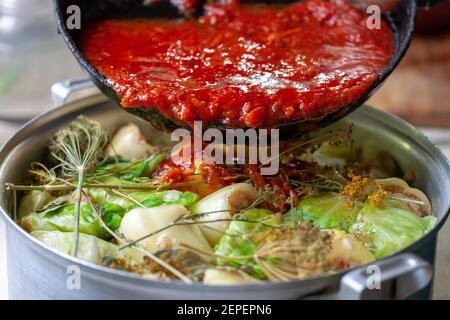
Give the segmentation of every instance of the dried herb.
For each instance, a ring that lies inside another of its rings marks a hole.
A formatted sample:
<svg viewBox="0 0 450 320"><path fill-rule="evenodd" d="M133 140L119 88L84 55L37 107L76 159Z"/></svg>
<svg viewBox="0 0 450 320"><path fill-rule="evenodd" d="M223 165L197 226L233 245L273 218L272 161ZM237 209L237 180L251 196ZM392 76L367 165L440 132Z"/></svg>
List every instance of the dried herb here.
<svg viewBox="0 0 450 320"><path fill-rule="evenodd" d="M93 168L93 167L103 156L103 152L108 140L108 136L99 123L82 116L80 116L67 127L55 133L49 147L51 159L57 163L57 167L61 170L63 176L69 176L78 175L76 190L74 233L73 257L78 255L80 213L82 192L85 172Z"/></svg>
<svg viewBox="0 0 450 320"><path fill-rule="evenodd" d="M272 281L286 281L292 279L297 279L316 274L318 274L331 269L327 256L331 249L333 236L331 233L323 231L307 222L302 222L294 228L287 227L269 230L265 238L261 243L254 254L245 256L224 256L208 252L185 243L180 244L181 247L198 253L204 255L211 256L222 260L231 262L241 260L254 260L260 267L267 278Z"/></svg>

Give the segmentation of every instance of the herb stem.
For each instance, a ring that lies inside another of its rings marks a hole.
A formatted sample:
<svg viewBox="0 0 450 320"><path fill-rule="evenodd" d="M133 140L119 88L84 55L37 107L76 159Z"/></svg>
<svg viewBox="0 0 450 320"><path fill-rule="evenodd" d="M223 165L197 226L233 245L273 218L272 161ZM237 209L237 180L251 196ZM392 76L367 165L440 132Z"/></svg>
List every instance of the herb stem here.
<svg viewBox="0 0 450 320"><path fill-rule="evenodd" d="M83 186L84 172L85 172L84 167L80 167L79 169L78 176L78 182L76 188L76 193L75 212L74 233L73 254L74 257L77 257L78 253L79 241L79 232L80 214L81 206L82 190Z"/></svg>
<svg viewBox="0 0 450 320"><path fill-rule="evenodd" d="M408 202L420 205L424 205L426 204L422 201L409 198L399 197L400 196L389 195L389 199L401 201Z"/></svg>
<svg viewBox="0 0 450 320"><path fill-rule="evenodd" d="M224 260L232 261L241 260L245 260L254 259L255 257L254 255L242 256L235 256L231 257L227 256L219 255L215 253L212 253L206 250L196 247L190 245L184 242L180 242L179 245L180 247L193 252L208 256L213 257Z"/></svg>
<svg viewBox="0 0 450 320"><path fill-rule="evenodd" d="M193 283L191 279L186 276L177 269L164 261L160 259L151 253L138 247L139 246L133 246L132 250L133 249L148 257L158 264L162 267L165 268L174 275L183 281L189 284ZM88 197L88 201L93 211L100 223L103 228L115 239L122 244L126 244L126 241L120 237L108 227L97 210L92 202ZM87 196L84 192L82 193Z"/></svg>
<svg viewBox="0 0 450 320"><path fill-rule="evenodd" d="M130 190L154 190L164 188L168 188L183 187L188 186L199 183L204 183L203 179L198 181L193 181L177 183L173 184L161 185L130 185L108 184L104 184L100 183L96 184L83 184L82 187L84 188L101 189ZM77 187L73 185L43 185L39 186L31 185L16 185L9 183L5 184L7 190L26 191L31 191L35 190L42 191L65 191L76 190Z"/></svg>
<svg viewBox="0 0 450 320"><path fill-rule="evenodd" d="M231 218L227 219L219 219L199 221L188 221L181 219L184 216L182 216L171 223L157 230L145 235L126 244L119 247L119 251L135 245L144 240L159 233L176 226L185 226L205 224L213 223L218 222L229 222L236 221L248 223L259 224L266 227L271 228L278 229L281 227L269 225L259 221L255 221L243 219L235 219Z"/></svg>

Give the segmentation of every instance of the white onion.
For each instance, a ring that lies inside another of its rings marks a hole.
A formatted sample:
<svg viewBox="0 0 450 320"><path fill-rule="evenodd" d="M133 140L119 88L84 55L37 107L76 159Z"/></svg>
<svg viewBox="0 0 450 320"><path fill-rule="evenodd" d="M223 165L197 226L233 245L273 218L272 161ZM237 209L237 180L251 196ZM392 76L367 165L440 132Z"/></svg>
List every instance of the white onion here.
<svg viewBox="0 0 450 320"><path fill-rule="evenodd" d="M204 276L203 283L207 285L233 285L251 283L257 282L258 280L253 278L249 276L245 276L237 271L230 271L210 268L206 270Z"/></svg>
<svg viewBox="0 0 450 320"><path fill-rule="evenodd" d="M133 160L145 158L149 153L151 146L147 143L140 130L138 126L134 124L129 124L119 129L119 130L113 138L107 148L107 155L112 156L120 157L125 160Z"/></svg>
<svg viewBox="0 0 450 320"><path fill-rule="evenodd" d="M191 213L198 214L212 212L209 214L202 215L197 219L202 222L216 220L230 219L241 210L250 206L254 201L258 199L259 195L256 189L248 183L237 183L223 188L204 198L195 204L190 209ZM217 244L230 224L230 221L218 221L214 222L198 224L201 230L212 247Z"/></svg>
<svg viewBox="0 0 450 320"><path fill-rule="evenodd" d="M363 243L352 236L345 233L345 232L337 230L330 230L329 232L333 233L332 247L328 255L328 259L331 264L339 262L344 262L347 266L352 267L368 263L376 259L373 255L363 244Z"/></svg>
<svg viewBox="0 0 450 320"><path fill-rule="evenodd" d="M136 208L127 213L124 217L119 228L119 232L124 235L127 240L136 240L151 233L170 225L174 221L189 212L182 205L166 205L153 208ZM181 226L173 226L152 236L146 238L138 243L144 246L144 248L150 252L155 252L166 249L175 249L180 242L184 242L198 248L209 251L213 251L199 229L196 225L183 225Z"/></svg>

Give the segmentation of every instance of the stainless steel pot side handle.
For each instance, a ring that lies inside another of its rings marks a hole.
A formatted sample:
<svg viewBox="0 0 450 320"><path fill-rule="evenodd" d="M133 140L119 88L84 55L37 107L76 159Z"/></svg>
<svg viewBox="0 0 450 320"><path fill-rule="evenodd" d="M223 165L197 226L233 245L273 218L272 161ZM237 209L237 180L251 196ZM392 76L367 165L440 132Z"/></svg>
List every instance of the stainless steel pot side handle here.
<svg viewBox="0 0 450 320"><path fill-rule="evenodd" d="M51 94L53 103L55 107L59 107L67 103L67 102L87 97L102 95L101 91L95 86L89 78L76 78L78 79L73 79L61 81L54 84L51 89Z"/></svg>
<svg viewBox="0 0 450 320"><path fill-rule="evenodd" d="M417 256L411 253L404 253L379 261L367 266L361 267L347 273L340 281L340 287L337 292L318 296L308 297L314 299L354 300L391 299L404 299L409 297L423 289L429 285L433 276L433 272L429 263ZM378 280L379 286L376 285Z"/></svg>

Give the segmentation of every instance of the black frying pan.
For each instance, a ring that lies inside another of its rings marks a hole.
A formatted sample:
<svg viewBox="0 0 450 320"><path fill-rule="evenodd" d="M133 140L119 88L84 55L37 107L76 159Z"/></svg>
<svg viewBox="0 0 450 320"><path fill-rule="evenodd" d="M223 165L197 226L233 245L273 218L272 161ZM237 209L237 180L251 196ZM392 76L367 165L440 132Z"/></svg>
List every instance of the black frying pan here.
<svg viewBox="0 0 450 320"><path fill-rule="evenodd" d="M106 96L120 105L120 99L110 86L107 79L94 68L84 57L77 46L77 37L80 30L69 30L66 25L68 16L67 9L70 5L77 5L81 8L82 26L94 20L110 18L166 17L171 18L179 16L176 8L171 6L167 0L153 6L144 5L144 0L54 0L58 28L71 51L82 66L89 74L94 82ZM354 110L365 102L378 88L386 79L398 64L408 48L412 36L417 5L416 0L400 0L392 11L383 13L385 19L390 25L394 33L395 42L394 51L390 62L381 73L379 78L359 100L352 104L343 106L338 111L326 114L318 118L297 121L279 126L281 133L296 134L306 132L336 121ZM164 117L155 109L150 111L137 109L125 109L148 121L160 130L170 131L186 125L182 123L176 123ZM278 0L278 2L289 2L289 0Z"/></svg>

